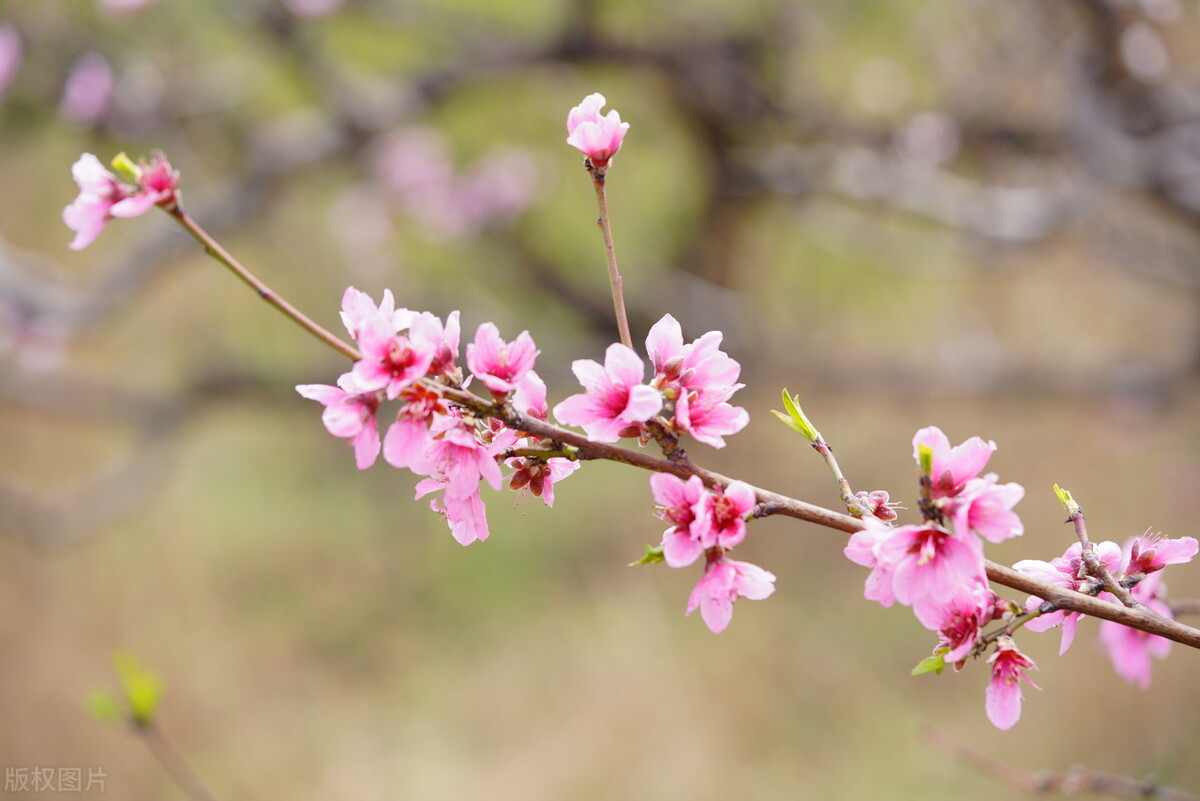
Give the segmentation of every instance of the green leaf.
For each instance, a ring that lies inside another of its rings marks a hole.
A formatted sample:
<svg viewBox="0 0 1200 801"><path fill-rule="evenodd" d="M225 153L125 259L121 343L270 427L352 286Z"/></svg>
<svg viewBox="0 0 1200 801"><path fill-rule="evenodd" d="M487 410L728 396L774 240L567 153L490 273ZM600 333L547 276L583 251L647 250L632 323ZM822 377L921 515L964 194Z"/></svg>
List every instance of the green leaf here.
<svg viewBox="0 0 1200 801"><path fill-rule="evenodd" d="M665 559L662 546L652 546L647 544L645 546L645 552L639 560L629 563L628 566L631 567L648 564L663 562Z"/></svg>
<svg viewBox="0 0 1200 801"><path fill-rule="evenodd" d="M116 725L122 723L123 713L119 701L110 691L103 689L95 689L88 693L85 699L85 705L91 715L102 722Z"/></svg>
<svg viewBox="0 0 1200 801"><path fill-rule="evenodd" d="M772 409L772 413L791 428L804 436L812 442L818 442L821 438L820 434L808 419L786 388L782 392L783 403L787 412L786 414Z"/></svg>
<svg viewBox="0 0 1200 801"><path fill-rule="evenodd" d="M940 675L946 667L944 660L944 653L935 653L935 654L922 660L917 666L913 668L911 675L916 676L932 672Z"/></svg>
<svg viewBox="0 0 1200 801"><path fill-rule="evenodd" d="M1080 506L1073 498L1071 493L1055 484L1053 490L1061 503L1067 511L1069 515L1074 516L1079 514L1081 510Z"/></svg>
<svg viewBox="0 0 1200 801"><path fill-rule="evenodd" d="M151 722L163 693L163 684L158 676L144 669L128 651L119 651L113 654L113 662L131 715L136 723L142 726Z"/></svg>

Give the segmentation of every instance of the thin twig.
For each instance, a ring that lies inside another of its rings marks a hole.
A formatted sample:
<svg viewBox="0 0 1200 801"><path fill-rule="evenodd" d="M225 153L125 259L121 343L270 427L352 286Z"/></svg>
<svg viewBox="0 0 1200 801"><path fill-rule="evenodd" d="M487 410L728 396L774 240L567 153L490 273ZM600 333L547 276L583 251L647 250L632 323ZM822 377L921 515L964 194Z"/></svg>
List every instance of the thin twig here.
<svg viewBox="0 0 1200 801"><path fill-rule="evenodd" d="M187 797L193 801L215 801L215 797L209 791L178 749L162 730L152 722L134 727L148 748L163 766Z"/></svg>
<svg viewBox="0 0 1200 801"><path fill-rule="evenodd" d="M627 347L633 350L633 344L629 328L623 292L623 280L618 266L612 234L606 194L606 180L604 170L593 167L589 158L586 165L593 178L593 185L596 192L600 215L597 222L603 237L615 314L621 341Z"/></svg>
<svg viewBox="0 0 1200 801"><path fill-rule="evenodd" d="M1041 794L1054 793L1073 794L1081 791L1107 794L1123 798L1144 799L1159 799L1163 801L1200 801L1196 796L1173 789L1160 786L1156 782L1097 772L1081 768L1074 768L1065 772L1043 772L1034 773L1010 766L973 750L953 740L932 727L927 726L922 729L921 735L930 745L955 759L977 773L992 778L1028 793Z"/></svg>

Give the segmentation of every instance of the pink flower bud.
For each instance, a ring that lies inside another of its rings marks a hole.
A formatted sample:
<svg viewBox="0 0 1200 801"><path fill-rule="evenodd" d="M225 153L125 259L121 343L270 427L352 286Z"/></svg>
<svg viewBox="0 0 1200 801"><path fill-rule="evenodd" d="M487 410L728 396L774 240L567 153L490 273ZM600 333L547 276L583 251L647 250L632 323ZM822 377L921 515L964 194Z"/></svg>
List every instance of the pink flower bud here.
<svg viewBox="0 0 1200 801"><path fill-rule="evenodd" d="M629 127L628 123L621 122L619 113L612 109L602 118L599 113L606 101L602 94L594 93L584 98L582 102L570 111L567 121L568 138L567 143L578 149L590 159L594 167L601 170L607 167L611 159L618 151Z"/></svg>

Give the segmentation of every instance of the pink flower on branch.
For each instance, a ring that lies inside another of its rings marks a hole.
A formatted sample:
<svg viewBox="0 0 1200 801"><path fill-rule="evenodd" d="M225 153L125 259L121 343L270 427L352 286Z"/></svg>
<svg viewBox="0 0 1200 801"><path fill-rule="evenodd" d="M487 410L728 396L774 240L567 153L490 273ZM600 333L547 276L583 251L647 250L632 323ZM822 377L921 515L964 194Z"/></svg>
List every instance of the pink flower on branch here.
<svg viewBox="0 0 1200 801"><path fill-rule="evenodd" d="M528 331L524 331L511 343L505 343L500 337L498 329L493 323L487 322L479 326L474 343L468 344L466 354L468 367L473 375L480 379L494 395L501 397L513 391L524 376L531 369L539 352Z"/></svg>
<svg viewBox="0 0 1200 801"><path fill-rule="evenodd" d="M156 205L170 205L176 202L179 176L161 154L156 154L148 165L144 162L137 165L125 160L137 183L136 187L119 181L115 175L103 166L95 155L85 152L73 166L72 175L81 192L63 212L63 222L77 234L69 246L77 251L91 244L111 219L140 216Z"/></svg>
<svg viewBox="0 0 1200 801"><path fill-rule="evenodd" d="M645 365L633 350L619 343L608 346L604 367L592 360L576 360L571 367L586 392L569 397L555 406L554 415L562 424L582 426L590 438L602 442L614 442L626 435L627 429L634 428L655 416L662 409L662 398L659 392L641 382L645 374Z"/></svg>
<svg viewBox="0 0 1200 801"><path fill-rule="evenodd" d="M1129 562L1124 572L1130 576L1141 574L1147 575L1161 570L1168 565L1186 563L1196 556L1200 544L1194 537L1185 537L1173 539L1164 537L1160 534L1153 535L1148 530L1142 535L1128 542Z"/></svg>
<svg viewBox="0 0 1200 801"><path fill-rule="evenodd" d="M611 109L606 116L600 116L600 109L606 104L606 100L602 94L595 93L585 97L581 103L570 111L567 121L568 138L567 143L579 150L590 159L593 166L601 170L607 167L611 159L620 148L629 126L621 121L619 113Z"/></svg>
<svg viewBox="0 0 1200 801"><path fill-rule="evenodd" d="M1006 730L1010 728L1019 720L1023 695L1019 682L1023 679L1035 688L1040 689L1025 673L1031 669L1036 669L1035 663L1019 651L1010 637L1002 636L997 640L996 649L989 661L992 667L992 674L986 692L986 710L990 721L999 729Z"/></svg>
<svg viewBox="0 0 1200 801"><path fill-rule="evenodd" d="M464 497L457 497L446 492L431 499L430 508L442 516L447 522L456 541L465 546L474 542L487 540L490 534L486 514L486 507L479 495L477 485L475 491ZM417 483L415 499L420 499L426 495L448 489L448 481L443 478L428 478Z"/></svg>
<svg viewBox="0 0 1200 801"><path fill-rule="evenodd" d="M358 342L363 358L354 364L353 371L363 386L386 390L388 399L395 399L405 389L426 375L441 344L441 322L431 314L421 313L412 318L407 337L395 331L394 322L383 315L366 318L358 332Z"/></svg>
<svg viewBox="0 0 1200 801"><path fill-rule="evenodd" d="M321 419L329 433L337 437L349 439L354 448L357 466L360 470L369 468L373 465L380 451L380 440L376 416L380 401L378 391L365 389L358 385L352 372L340 377L337 386L314 384L297 386L296 390L303 397L322 403L326 407Z"/></svg>
<svg viewBox="0 0 1200 801"><path fill-rule="evenodd" d="M945 649L943 659L946 664L958 663L969 656L980 636L982 627L1001 615L997 613L998 598L987 586L973 585L963 585L944 600L938 598L932 607L923 607L917 615L921 623L939 635L939 648Z"/></svg>
<svg viewBox="0 0 1200 801"><path fill-rule="evenodd" d="M955 496L961 492L968 480L975 478L986 465L996 447L995 443L974 436L958 446L952 447L944 433L936 427L927 427L918 431L913 439L914 457L920 465L920 450L923 445L932 451L932 468L930 476L934 498Z"/></svg>
<svg viewBox="0 0 1200 801"><path fill-rule="evenodd" d="M666 473L656 473L650 476L650 484L655 501L660 507L660 516L673 525L664 532L662 544L664 558L669 566L678 568L692 564L707 548L715 544L712 532L712 516L709 510L711 497L698 476L691 476L686 482L676 476Z"/></svg>
<svg viewBox="0 0 1200 801"><path fill-rule="evenodd" d="M948 504L956 530L963 535L971 531L994 543L1022 534L1024 530L1022 522L1012 508L1024 497L1024 488L1017 483L999 484L994 473L981 478L973 478L966 482L961 492Z"/></svg>
<svg viewBox="0 0 1200 801"><path fill-rule="evenodd" d="M700 609L703 620L713 633L720 633L727 627L732 617L734 604L739 596L752 600L763 600L774 592L775 575L750 563L710 555L703 574L689 596L686 613L690 615L696 608Z"/></svg>
<svg viewBox="0 0 1200 801"><path fill-rule="evenodd" d="M1014 569L1045 582L1075 591L1083 589L1085 584L1094 581L1085 571L1081 544L1077 542L1069 546L1061 557L1057 557L1048 562L1037 560L1022 560L1013 565ZM1073 642L1080 613L1057 610L1032 619L1024 627L1038 633L1058 625L1062 625L1062 635L1059 654L1064 654ZM1107 541L1095 545L1094 550L1098 558L1114 576L1118 572L1122 558L1120 546L1113 542ZM1043 603L1043 599L1031 596L1026 603L1026 610L1034 610Z"/></svg>

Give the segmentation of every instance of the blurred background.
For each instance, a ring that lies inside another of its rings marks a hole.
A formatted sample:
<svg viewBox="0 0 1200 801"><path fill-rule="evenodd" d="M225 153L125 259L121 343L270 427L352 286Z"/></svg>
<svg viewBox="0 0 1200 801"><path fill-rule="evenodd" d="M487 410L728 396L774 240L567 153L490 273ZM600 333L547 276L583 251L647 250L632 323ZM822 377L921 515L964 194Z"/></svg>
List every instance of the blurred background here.
<svg viewBox="0 0 1200 801"><path fill-rule="evenodd" d="M615 336L592 190L578 153L564 143L567 110L600 91L632 126L609 175L609 198L636 341L667 311L693 336L718 328L742 371L751 425L722 451L690 447L698 463L819 504L837 506L836 489L818 458L768 413L787 386L833 445L855 489L887 489L916 516L912 432L937 424L956 442L978 434L999 444L990 468L1026 487L1024 538L988 550L998 562L1058 556L1073 539L1050 485L1068 486L1085 507L1093 539L1122 541L1147 529L1190 536L1200 486L1200 5L1189 0L905 0L818 1L450 0L9 0L0 10L0 318L0 765L103 768L106 792L131 800L180 796L136 737L92 719L82 703L91 688L115 685L109 654L127 647L167 683L160 721L219 799L442 799L1013 798L1014 790L974 774L920 738L924 726L1017 768L1063 770L1078 764L1200 791L1198 654L1177 646L1145 692L1114 674L1090 621L1062 659L1056 632L1017 638L1040 666L1017 728L999 733L984 717L985 665L938 677L908 675L935 644L908 612L863 601L864 570L843 558L844 535L783 519L757 522L738 554L779 576L772 599L738 604L732 627L718 637L682 612L696 572L625 565L661 536L644 473L592 463L558 487L556 509L488 493L492 539L462 549L413 491L413 477L380 464L361 474L295 384L334 381L345 365L241 287L162 214L111 225L87 251L72 252L60 212L76 195L69 168L79 155L164 150L182 174L185 207L276 290L332 329L347 284L441 315L461 308L466 339L487 319L507 337L531 330L552 404L576 391L570 360L599 357ZM1172 568L1170 598L1200 597L1196 568Z"/></svg>

